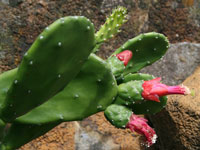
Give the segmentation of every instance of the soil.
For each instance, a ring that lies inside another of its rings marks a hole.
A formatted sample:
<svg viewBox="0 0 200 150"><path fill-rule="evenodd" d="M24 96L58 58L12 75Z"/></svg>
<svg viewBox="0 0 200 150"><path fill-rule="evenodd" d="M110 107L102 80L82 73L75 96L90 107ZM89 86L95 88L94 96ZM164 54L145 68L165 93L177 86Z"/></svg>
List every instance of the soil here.
<svg viewBox="0 0 200 150"><path fill-rule="evenodd" d="M40 137L25 145L21 148L19 149L24 150L74 150L74 145L75 147L74 140L75 130L74 126L74 122L70 122L66 123L63 123L51 130L51 131Z"/></svg>
<svg viewBox="0 0 200 150"><path fill-rule="evenodd" d="M103 112L99 113L87 118L80 122L78 122L79 126L80 126L86 130L86 132L91 132L91 130L97 132L101 135L101 142L105 142L109 140L110 138L113 139L113 144L117 146L115 150L145 150L146 148L144 145L144 137L141 136L136 133L132 133L131 131L127 129L125 130L116 128L109 123L104 116ZM78 127L76 126L77 122L66 122L61 124L44 135L36 139L20 148L22 150L55 150L53 149L60 150L72 150L77 149L76 144L74 139L75 137L75 133Z"/></svg>
<svg viewBox="0 0 200 150"><path fill-rule="evenodd" d="M175 8L172 7L172 0L168 0L170 1L160 1L159 3L155 3L155 5L154 6L150 8L149 19L150 23L149 24L149 31L154 31L162 33L166 35L171 43L184 42L195 42L199 43L200 41L200 30L199 26L195 25L193 22L189 12L190 12L190 8L188 7L184 7L184 2L182 5L181 3ZM192 4L192 2L191 2L187 5ZM194 6L194 1L193 4Z"/></svg>

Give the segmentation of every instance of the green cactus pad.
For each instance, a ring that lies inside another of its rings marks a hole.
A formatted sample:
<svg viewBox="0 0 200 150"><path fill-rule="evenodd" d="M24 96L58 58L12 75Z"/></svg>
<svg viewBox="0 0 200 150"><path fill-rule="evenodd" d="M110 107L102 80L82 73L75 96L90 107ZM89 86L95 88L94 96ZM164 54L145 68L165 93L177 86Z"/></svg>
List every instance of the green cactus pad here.
<svg viewBox="0 0 200 150"><path fill-rule="evenodd" d="M5 99L6 96L9 88L12 84L14 80L17 73L17 68L9 71L3 72L5 73L0 74L0 109L2 106L2 104ZM12 107L12 105L9 106Z"/></svg>
<svg viewBox="0 0 200 150"><path fill-rule="evenodd" d="M117 77L121 76L121 75L123 72L125 68L124 63L117 58L116 56L111 56L113 57L109 57L109 59L107 59L108 64L110 64L112 71L113 75L117 78Z"/></svg>
<svg viewBox="0 0 200 150"><path fill-rule="evenodd" d="M105 41L110 38L114 37L119 31L120 33L119 29L122 25L123 24L127 21L126 18L127 13L127 9L123 7L119 6L118 8L113 10L112 14L107 18L105 24L101 26L100 30L95 34L95 38L97 43L100 43Z"/></svg>
<svg viewBox="0 0 200 150"><path fill-rule="evenodd" d="M169 46L169 43L167 39L164 35L158 33L152 32L148 33L142 34L134 38L129 40L122 46L113 53L113 55L115 55L125 50L130 50L133 52L133 56L132 58L126 67L126 68L123 73L123 76L127 75L129 73L133 73L138 71L144 67L149 65L161 58L165 53L167 50Z"/></svg>
<svg viewBox="0 0 200 150"><path fill-rule="evenodd" d="M129 91L130 92L126 93L126 87L125 85L128 83L130 84L129 88L132 86L137 87L138 85L135 85L131 83L133 82L137 83L138 81L141 82L142 82L141 80L145 81L150 80L154 78L152 75L140 73L136 73L134 74L129 74L125 76L123 82L122 87L123 85L123 90L121 89L119 90L122 90L123 95L118 94L118 95L114 103L117 104L126 106L132 109L132 111L136 114L154 114L160 111L165 107L167 102L167 98L166 96L160 97L160 102L151 101L147 100L138 101L131 101L131 99L127 99L127 96L131 93L128 89L127 91ZM119 89L121 85L119 85L118 89ZM139 83L139 88L141 86ZM133 96L134 98L134 95Z"/></svg>
<svg viewBox="0 0 200 150"><path fill-rule="evenodd" d="M126 75L123 79L123 83L130 82L128 81L140 80L144 80L145 81L150 80L156 78L152 75L141 73L133 73L135 74L130 73Z"/></svg>
<svg viewBox="0 0 200 150"><path fill-rule="evenodd" d="M154 114L162 110L166 105L167 101L167 97L165 96L159 98L160 100L160 102L158 102L146 100L141 101L136 103L134 102L128 101L118 96L114 102L116 104L125 106L131 109L132 109L132 111L136 114Z"/></svg>
<svg viewBox="0 0 200 150"><path fill-rule="evenodd" d="M131 106L132 110L135 114L154 114L161 111L166 105L167 103L167 98L168 97L164 96L159 98L160 100L160 102L151 101L145 100L140 103L136 103Z"/></svg>
<svg viewBox="0 0 200 150"><path fill-rule="evenodd" d="M125 128L130 119L130 117L132 114L132 113L131 109L128 108L124 106L115 104L113 104L108 107L107 108L104 113L105 116L109 122L113 125L118 128Z"/></svg>
<svg viewBox="0 0 200 150"><path fill-rule="evenodd" d="M133 102L125 100L121 98L118 96L117 96L114 102L114 104L126 106L126 107L131 108L132 104L136 102L135 101L131 101Z"/></svg>
<svg viewBox="0 0 200 150"><path fill-rule="evenodd" d="M20 65L16 76L12 85L9 89L8 93L2 107L0 115L3 120L7 122L11 122L17 117L24 114L34 108L43 103L50 98L63 89L77 74L86 60L90 53L94 47L94 28L92 24L86 17L68 17L62 18L56 21L43 31L39 36L25 55Z"/></svg>
<svg viewBox="0 0 200 150"><path fill-rule="evenodd" d="M128 82L130 81L134 81L138 80L140 83L142 80L145 81L150 80L154 78L152 75L141 73L133 73L135 74L130 73L128 74L123 78L121 79L121 83L123 83L122 85L126 85L127 84L123 84ZM131 107L136 101L134 100L129 99L131 98L127 98L126 99L127 95L124 100L123 98L124 96L121 97L118 95L114 103L117 104L126 106L131 108ZM127 91L125 87L124 91L125 89L125 93ZM129 93L125 94L126 95ZM136 86L138 86L137 84ZM141 97L140 95L139 97Z"/></svg>
<svg viewBox="0 0 200 150"><path fill-rule="evenodd" d="M128 101L132 103L136 102L144 100L143 99L143 98L141 94L143 90L143 89L142 85L144 81L140 80L134 80L136 81L131 81L124 83L120 84L118 87L118 96L126 101Z"/></svg>
<svg viewBox="0 0 200 150"><path fill-rule="evenodd" d="M74 80L71 81L66 88L48 101L40 106L36 108L24 115L16 119L16 122L36 124L41 124L56 121L58 120L65 121L81 120L91 115L101 111L105 110L107 106L111 104L117 94L117 87L116 82L108 64L103 60L96 56L91 54L87 62L83 66L81 70Z"/></svg>
<svg viewBox="0 0 200 150"><path fill-rule="evenodd" d="M99 30L95 35L96 42L96 46L93 50L93 52L96 52L102 43L109 39L114 37L116 34L120 32L120 30L119 30L122 25L128 20L126 19L127 13L127 9L123 7L119 6L119 7L113 10L112 14L108 17L107 18L105 23L101 26Z"/></svg>
<svg viewBox="0 0 200 150"><path fill-rule="evenodd" d="M5 133L4 130L6 126L6 122L5 124L0 118L0 141L1 141Z"/></svg>

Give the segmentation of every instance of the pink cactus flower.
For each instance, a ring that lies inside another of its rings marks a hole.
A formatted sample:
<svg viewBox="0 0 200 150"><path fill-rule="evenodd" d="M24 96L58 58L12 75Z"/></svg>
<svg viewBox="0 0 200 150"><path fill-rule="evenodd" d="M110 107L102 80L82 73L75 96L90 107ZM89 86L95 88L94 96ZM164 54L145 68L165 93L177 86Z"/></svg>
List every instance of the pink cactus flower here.
<svg viewBox="0 0 200 150"><path fill-rule="evenodd" d="M131 59L132 57L132 51L128 50L126 50L118 54L116 54L116 56L119 60L124 62L124 66L126 66Z"/></svg>
<svg viewBox="0 0 200 150"><path fill-rule="evenodd" d="M147 100L151 100L153 101L160 102L159 97L172 94L180 94L185 95L190 94L190 90L185 86L181 85L175 86L168 86L164 84L160 83L161 79L162 78L155 78L155 79L147 81L144 81L143 85L142 86L143 88L142 97Z"/></svg>
<svg viewBox="0 0 200 150"><path fill-rule="evenodd" d="M156 134L154 130L147 124L148 120L145 119L134 114L132 114L130 118L130 120L126 126L126 128L129 128L133 133L134 131L145 136L146 137L147 147L149 147L156 142L157 135Z"/></svg>

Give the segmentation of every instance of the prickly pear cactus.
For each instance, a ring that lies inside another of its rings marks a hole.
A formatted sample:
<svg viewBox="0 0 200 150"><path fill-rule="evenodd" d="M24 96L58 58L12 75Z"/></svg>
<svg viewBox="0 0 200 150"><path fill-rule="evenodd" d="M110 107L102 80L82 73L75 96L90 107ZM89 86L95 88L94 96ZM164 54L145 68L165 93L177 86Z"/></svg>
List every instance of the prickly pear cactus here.
<svg viewBox="0 0 200 150"><path fill-rule="evenodd" d="M114 52L108 60L113 67L115 63L112 65L112 57L121 52L128 50L132 51L133 55L131 60L130 60L128 64L121 72L123 72L119 77L118 73L116 76L118 79L122 79L123 77L129 73L134 73L138 71L144 67L150 65L154 62L160 59L166 52L169 47L169 43L166 37L162 34L157 33L153 32L148 33L142 34L134 38L129 40Z"/></svg>
<svg viewBox="0 0 200 150"><path fill-rule="evenodd" d="M120 30L119 30L122 25L123 24L127 21L126 16L127 18L127 12L126 8L119 6L121 7L117 7L119 8L113 10L112 14L107 18L105 24L101 26L100 30L95 34L95 36L97 43L101 43L109 39L110 38L114 37L116 34L120 32Z"/></svg>
<svg viewBox="0 0 200 150"><path fill-rule="evenodd" d="M129 122L129 118L130 118L132 114L132 110L129 108L128 107L116 104L111 104L113 105L108 106L104 113L105 113L106 118L109 120L110 120L111 124L112 124L117 127L120 128L125 128L128 122Z"/></svg>
<svg viewBox="0 0 200 150"><path fill-rule="evenodd" d="M78 75L70 82L66 88L59 93L48 101L25 115L20 117L15 120L16 122L25 123L39 124L47 123L59 120L64 121L81 120L91 115L104 110L113 102L115 97L117 94L117 84L108 64L103 60L92 53L89 58L82 68Z"/></svg>
<svg viewBox="0 0 200 150"><path fill-rule="evenodd" d="M81 120L87 117L100 111L104 111L114 100L114 99L117 94L117 87L115 79L111 71L110 67L105 61L93 54L91 54L89 58L82 68L78 75L70 82L67 87L55 96L45 103L34 109L28 113L16 119L14 123L2 142L2 145L13 149L21 146L27 142L43 134L62 122L67 121ZM10 85L17 72L16 69L5 73L0 76L0 82L2 77L9 73L4 80L8 83L4 85L7 89ZM0 103L4 100L5 95L1 94ZM15 134L19 132L22 138L17 138L19 134ZM0 89L0 94L4 92L1 91L4 89Z"/></svg>
<svg viewBox="0 0 200 150"><path fill-rule="evenodd" d="M167 97L165 96L160 97L160 102L150 101L144 99L141 94L143 90L142 84L146 81L154 79L155 77L151 76L153 75L138 73L134 73L136 74L129 74L124 77L123 83L118 86L118 91L119 93L117 98L116 99L115 103L121 105L131 108L134 113L137 114L154 114L162 110L166 105L167 101ZM129 87L132 86L132 88Z"/></svg>
<svg viewBox="0 0 200 150"><path fill-rule="evenodd" d="M41 33L28 51L25 55L20 65L16 75L14 81L9 90L6 96L6 99L2 105L0 115L3 120L7 122L11 122L17 117L22 115L26 113L32 109L43 103L50 98L60 91L76 76L79 71L94 47L95 42L94 39L94 28L92 23L88 19L84 17L68 17L62 18L56 21L48 27Z"/></svg>
<svg viewBox="0 0 200 150"><path fill-rule="evenodd" d="M169 47L169 43L167 39L164 35L154 32L143 34L129 40L114 52L107 60L103 60L94 54L89 53L96 52L101 44L119 32L119 27L126 22L126 8L120 7L115 10L95 35L93 25L86 17L66 17L60 19L45 29L25 55L19 67L4 73L0 75L0 116L4 121L0 120L0 130L6 135L0 136L1 141L0 146L0 150L10 150L18 148L24 144L45 133L62 122L69 121L81 120L100 111L104 111L105 116L110 123L118 128L128 128L132 131L144 135L146 139L148 147L156 142L156 132L147 124L147 120L135 114L150 114L159 112L166 104L167 100L166 95L171 94L189 94L189 90L184 86L168 86L161 83L161 78L156 78L151 75L137 73L140 69L153 63L162 57ZM7 132L3 132L5 126L5 122L12 122Z"/></svg>
<svg viewBox="0 0 200 150"><path fill-rule="evenodd" d="M82 119L100 111L106 110L106 107L112 103L117 93L117 85L114 77L112 73L109 65L103 60L94 54L91 54L79 73L62 91L52 98L45 103L34 109L28 113L16 119L15 121L19 122L40 124L60 120L65 121ZM4 101L8 88L12 85L12 81L13 81L17 73L17 69L13 69L0 75L0 82L3 84L0 84L0 106ZM89 107L91 103L93 103L93 107ZM85 88L86 84L88 88ZM76 105L78 103L81 105ZM39 116L36 114L41 114Z"/></svg>
<svg viewBox="0 0 200 150"><path fill-rule="evenodd" d="M98 50L98 49L102 43L108 40L109 39L113 38L116 34L120 32L120 28L127 20L127 9L121 6L117 7L119 8L114 9L111 15L107 17L106 21L101 27L97 33L95 35L96 42L96 46L93 50L93 52L99 51Z"/></svg>

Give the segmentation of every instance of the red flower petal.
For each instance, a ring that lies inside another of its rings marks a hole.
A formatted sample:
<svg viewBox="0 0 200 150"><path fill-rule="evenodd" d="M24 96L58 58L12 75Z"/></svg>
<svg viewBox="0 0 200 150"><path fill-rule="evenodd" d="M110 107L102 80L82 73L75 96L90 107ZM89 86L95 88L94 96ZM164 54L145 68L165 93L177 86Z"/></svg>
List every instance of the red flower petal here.
<svg viewBox="0 0 200 150"><path fill-rule="evenodd" d="M134 114L132 114L130 118L130 120L126 127L127 128L129 128L133 133L134 131L145 136L146 138L147 145L148 147L152 145L152 144L156 142L156 138L157 138L155 131L146 123L149 122L145 119Z"/></svg>
<svg viewBox="0 0 200 150"><path fill-rule="evenodd" d="M147 81L144 81L143 85L142 86L143 88L142 97L147 100L151 100L153 101L160 102L159 99L159 97L171 94L180 94L185 95L190 93L190 90L186 87L182 85L183 86L168 86L164 84L160 83L161 78L155 78L155 79Z"/></svg>
<svg viewBox="0 0 200 150"><path fill-rule="evenodd" d="M132 51L128 50L126 50L118 54L116 54L116 57L121 61L123 61L125 66L126 66L131 59L132 57Z"/></svg>

